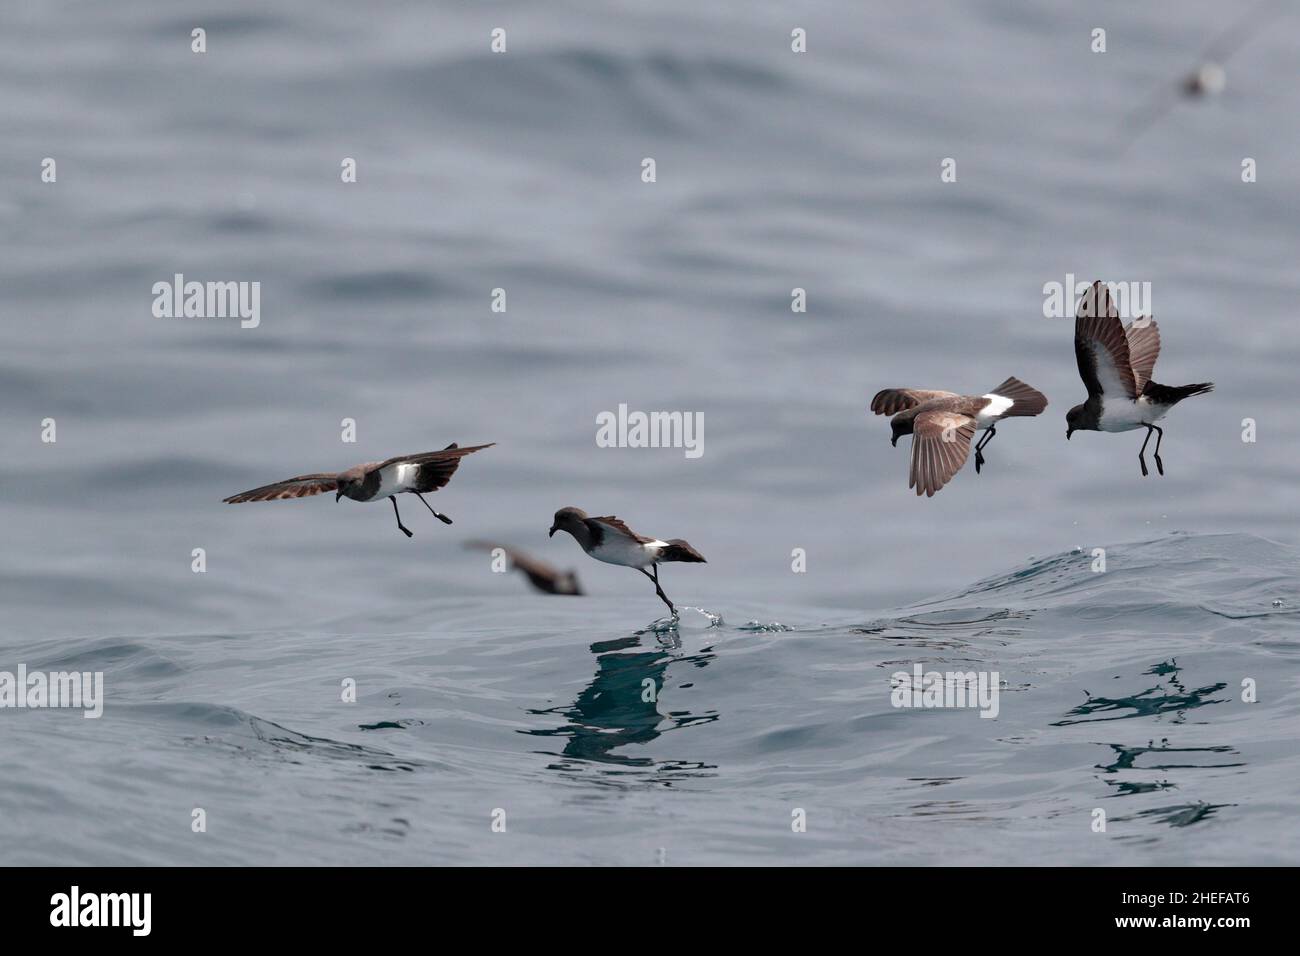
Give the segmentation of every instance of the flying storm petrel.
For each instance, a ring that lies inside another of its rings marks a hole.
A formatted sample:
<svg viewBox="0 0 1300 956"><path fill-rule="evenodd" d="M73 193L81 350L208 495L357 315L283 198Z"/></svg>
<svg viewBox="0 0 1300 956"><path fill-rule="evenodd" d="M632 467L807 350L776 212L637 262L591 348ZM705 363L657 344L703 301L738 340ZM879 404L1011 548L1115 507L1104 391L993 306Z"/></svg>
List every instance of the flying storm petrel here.
<svg viewBox="0 0 1300 956"><path fill-rule="evenodd" d="M1202 55L1197 66L1177 83L1164 85L1125 117L1118 131L1119 142L1117 152L1122 152L1177 104L1180 96L1192 99L1214 96L1224 91L1226 84L1225 64L1230 56L1249 39L1269 25L1274 18L1285 10L1284 0L1260 0L1244 11L1216 37Z"/></svg>
<svg viewBox="0 0 1300 956"><path fill-rule="evenodd" d="M1175 387L1161 385L1150 380L1161 344L1155 319L1145 316L1126 327L1122 325L1106 285L1097 280L1080 300L1075 327L1075 351L1080 375L1088 391L1088 400L1067 411L1067 441L1075 430L1119 432L1145 427L1148 432L1139 454L1142 476L1148 475L1144 452L1153 431L1158 435L1154 457L1160 476L1164 474L1160 450L1164 430L1153 424L1184 398L1213 391L1213 383L1200 383Z"/></svg>
<svg viewBox="0 0 1300 956"><path fill-rule="evenodd" d="M946 391L904 388L886 388L874 396L869 409L877 414L891 415L892 445L903 435L913 434L909 487L915 487L917 495L932 496L953 478L969 456L971 438L976 430L983 429L985 433L975 447L975 466L978 474L985 461L982 450L996 434L996 423L1005 417L1030 417L1039 415L1048 404L1046 396L1012 376L990 392L981 396L965 396Z"/></svg>
<svg viewBox="0 0 1300 956"><path fill-rule="evenodd" d="M562 572L550 565L523 552L505 545L487 541L472 540L465 543L466 549L493 551L500 549L508 560L510 567L521 572L536 590L549 594L582 596L583 592L575 572L571 570Z"/></svg>
<svg viewBox="0 0 1300 956"><path fill-rule="evenodd" d="M490 447L495 443L462 448L453 443L443 450L391 458L385 461L360 464L340 473L321 473L300 476L264 486L223 499L226 504L305 497L332 491L336 491L336 502L343 496L362 503L387 498L392 502L399 529L409 538L413 533L401 523L395 495L406 492L414 493L439 520L451 525L450 518L434 510L423 497L421 493L433 492L447 484L465 455Z"/></svg>
<svg viewBox="0 0 1300 956"><path fill-rule="evenodd" d="M634 533L622 520L612 516L590 517L579 508L565 507L556 512L548 536L552 536L558 531L566 531L573 536L588 555L602 562L635 568L653 581L658 595L676 616L675 607L659 586L657 563L671 561L701 563L707 560L683 539L659 540Z"/></svg>

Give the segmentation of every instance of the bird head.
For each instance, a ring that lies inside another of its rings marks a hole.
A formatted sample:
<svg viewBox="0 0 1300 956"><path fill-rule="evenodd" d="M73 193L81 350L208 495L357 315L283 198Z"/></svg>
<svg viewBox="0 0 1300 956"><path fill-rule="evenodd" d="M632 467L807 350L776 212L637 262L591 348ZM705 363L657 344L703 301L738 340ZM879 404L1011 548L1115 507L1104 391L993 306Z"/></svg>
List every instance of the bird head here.
<svg viewBox="0 0 1300 956"><path fill-rule="evenodd" d="M890 421L892 433L891 440L891 446L896 446L898 439L903 436L913 434L914 430L914 416L909 410L900 413L894 416Z"/></svg>
<svg viewBox="0 0 1300 956"><path fill-rule="evenodd" d="M561 509L555 513L552 525L549 530L548 537L552 537L558 531L568 531L580 540L584 540L579 535L577 529L581 528L584 534L587 527L582 523L586 517L586 513L577 508L567 507Z"/></svg>
<svg viewBox="0 0 1300 956"><path fill-rule="evenodd" d="M1066 415L1067 423L1067 431L1066 436L1068 441L1074 431L1082 429L1082 417L1084 413L1084 405L1076 405L1069 410Z"/></svg>

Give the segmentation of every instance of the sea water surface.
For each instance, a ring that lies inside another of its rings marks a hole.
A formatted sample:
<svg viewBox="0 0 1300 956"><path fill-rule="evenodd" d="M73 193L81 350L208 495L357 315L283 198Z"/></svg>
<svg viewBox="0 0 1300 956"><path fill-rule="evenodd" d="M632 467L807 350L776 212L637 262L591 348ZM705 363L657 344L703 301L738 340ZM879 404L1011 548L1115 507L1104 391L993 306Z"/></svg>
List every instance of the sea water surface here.
<svg viewBox="0 0 1300 956"><path fill-rule="evenodd" d="M306 628L47 640L25 648L31 669L104 671L111 696L102 719L71 712L23 711L5 714L5 858L9 863L271 864L654 863L1111 864L1294 863L1300 854L1294 819L1298 714L1295 580L1300 564L1295 551L1253 536L1174 534L1109 549L1104 573L1089 553L1065 552L1013 567L951 595L894 612L854 615L785 608L748 621L742 608L683 609L677 628L630 624L627 600L512 598L490 612L476 599L434 598ZM891 700L892 675L920 663L926 671L994 673L1001 689L995 718L973 709L899 709ZM357 702L341 703L340 674L357 682ZM190 832L193 809L204 810L207 832Z"/></svg>
<svg viewBox="0 0 1300 956"><path fill-rule="evenodd" d="M1297 863L1297 617L1300 600L1295 394L1300 237L1300 23L1290 10L1254 32L1230 59L1222 97L1176 104L1133 143L1114 144L1123 116L1181 77L1240 8L1210 0L1141 4L623 2L36 2L0 9L0 667L104 672L104 716L0 709L0 863ZM1083 398L1067 318L1045 319L1043 286L1067 278L1149 282L1163 340L1158 381L1217 383L1168 417L1162 477L1138 473L1139 435L1064 434L1064 411ZM877 389L898 384L983 392L1013 374L1048 394L1046 414L1005 424L979 476L969 466L933 500L907 490L907 451L866 408ZM447 445L488 442L430 502L456 523L440 525L412 498L399 535L389 506L319 498L228 507L222 497L274 480ZM566 504L621 517L640 532L689 539L709 563L665 567L663 583L685 611L675 635L653 627L664 610L639 574L589 561L549 521ZM1000 714L893 708L889 678L916 665L1000 674ZM192 280L261 282L261 322L154 318L152 286L179 273ZM597 416L621 406L702 415L704 451L597 447ZM587 598L544 598L463 544L499 539L580 574ZM506 29L508 52L489 51L492 29ZM790 51L793 28L807 30L808 53ZM207 29L207 53L190 52L194 28ZM358 182L340 182L343 159L357 160Z"/></svg>

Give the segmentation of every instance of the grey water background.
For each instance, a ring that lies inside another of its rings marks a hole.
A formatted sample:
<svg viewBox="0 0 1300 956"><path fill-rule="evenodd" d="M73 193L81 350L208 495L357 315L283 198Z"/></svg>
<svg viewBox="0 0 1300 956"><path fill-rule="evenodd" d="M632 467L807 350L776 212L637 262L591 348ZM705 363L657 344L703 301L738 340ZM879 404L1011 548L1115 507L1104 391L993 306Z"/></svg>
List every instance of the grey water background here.
<svg viewBox="0 0 1300 956"><path fill-rule="evenodd" d="M0 863L1295 863L1298 702L1295 367L1300 133L1297 13L1284 13L1232 57L1222 98L1177 105L1122 154L1112 144L1123 114L1180 77L1240 8L1206 1L1143 5L563 3L14 3L0 9L0 668L103 670L109 699L99 721L68 711L0 710ZM1218 385L1169 415L1163 479L1138 475L1139 434L1063 436L1065 409L1082 399L1067 319L1044 319L1042 286L1066 277L1150 281L1165 344L1155 378ZM907 452L865 405L886 384L983 391L1014 373L1049 395L1047 414L1000 430L983 475L967 468L933 500L907 490ZM433 500L453 527L405 504L410 541L393 528L391 508L320 499L230 507L220 498L264 482L448 444L490 441ZM686 613L676 638L649 628L663 609L639 575L586 560L567 537L545 538L553 510L570 503L697 546L710 563L665 568L666 592L725 621ZM888 675L911 666L996 670L1007 683L998 716L891 708ZM151 286L180 272L190 279L261 281L261 323L153 318ZM597 448L595 417L619 406L703 413L705 451ZM544 598L461 547L467 538L502 539L581 574L589 599ZM340 183L341 158L358 159L359 183ZM492 28L507 29L508 53L488 52ZM790 52L792 27L808 30L808 54ZM808 314L790 312L791 288L807 289ZM208 53L189 52L195 25L208 30ZM939 183L942 158L957 159L957 183ZM1108 29L1108 52L1088 51L1095 26ZM1258 183L1240 182L1244 156L1258 160ZM340 703L341 679L358 681L358 702ZM792 808L808 811L808 833L791 833ZM45 156L57 159L58 183L39 181ZM1259 681L1259 703L1241 702L1243 679ZM657 159L658 182L640 182L644 156ZM340 442L341 419L357 420L357 443ZM190 832L193 808L207 810L208 833ZM489 311L495 287L507 289L508 313ZM1092 548L1107 548L1107 572L1091 572ZM40 442L42 419L57 420L57 443ZM1095 807L1107 810L1107 834L1090 831Z"/></svg>

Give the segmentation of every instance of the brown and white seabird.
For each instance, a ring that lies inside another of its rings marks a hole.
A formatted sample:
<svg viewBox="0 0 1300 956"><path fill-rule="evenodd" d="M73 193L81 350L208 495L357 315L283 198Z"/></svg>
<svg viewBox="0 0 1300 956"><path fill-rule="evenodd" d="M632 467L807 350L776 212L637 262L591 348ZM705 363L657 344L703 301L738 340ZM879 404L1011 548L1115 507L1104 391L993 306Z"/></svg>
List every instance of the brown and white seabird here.
<svg viewBox="0 0 1300 956"><path fill-rule="evenodd" d="M660 540L635 533L621 520L613 516L590 517L583 511L574 507L565 507L555 513L549 536L553 536L558 531L566 531L572 535L587 554L602 562L635 568L653 581L658 595L675 615L675 607L660 587L657 565L662 562L682 562L703 563L706 559L688 543L681 539Z"/></svg>
<svg viewBox="0 0 1300 956"><path fill-rule="evenodd" d="M976 430L986 431L975 447L975 467L978 474L985 461L982 450L995 435L997 422L1004 418L1038 416L1048 404L1046 396L1012 376L989 393L979 396L967 396L940 390L901 388L885 388L874 396L869 409L877 414L891 415L892 445L903 435L913 434L909 488L915 487L917 495L932 496L946 484L964 464L970 452L970 442Z"/></svg>
<svg viewBox="0 0 1300 956"><path fill-rule="evenodd" d="M490 447L495 443L462 448L453 443L443 450L396 457L383 461L360 464L340 473L320 473L299 476L243 492L224 499L225 504L307 497L331 491L336 491L336 502L343 496L362 503L387 498L392 502L399 529L409 538L413 533L401 523L395 495L408 492L416 495L437 518L447 524L453 523L450 518L434 510L423 497L421 493L433 492L447 484L465 455Z"/></svg>
<svg viewBox="0 0 1300 956"><path fill-rule="evenodd" d="M574 570L560 571L549 564L509 546L487 541L473 540L465 543L466 548L476 550L493 551L500 549L508 560L510 567L521 572L535 589L544 593L560 595L584 595Z"/></svg>
<svg viewBox="0 0 1300 956"><path fill-rule="evenodd" d="M1148 432L1139 454L1142 476L1149 475L1143 454L1153 431L1158 435L1154 456L1159 474L1164 475L1160 452L1163 430L1153 423L1165 416L1174 405L1187 397L1211 392L1214 386L1209 382L1173 387L1161 385L1150 380L1160 348L1160 334L1153 318L1143 317L1123 327L1106 285L1097 280L1080 300L1075 327L1075 352L1080 375L1088 391L1088 400L1067 411L1067 441L1076 430L1119 432L1145 427Z"/></svg>

